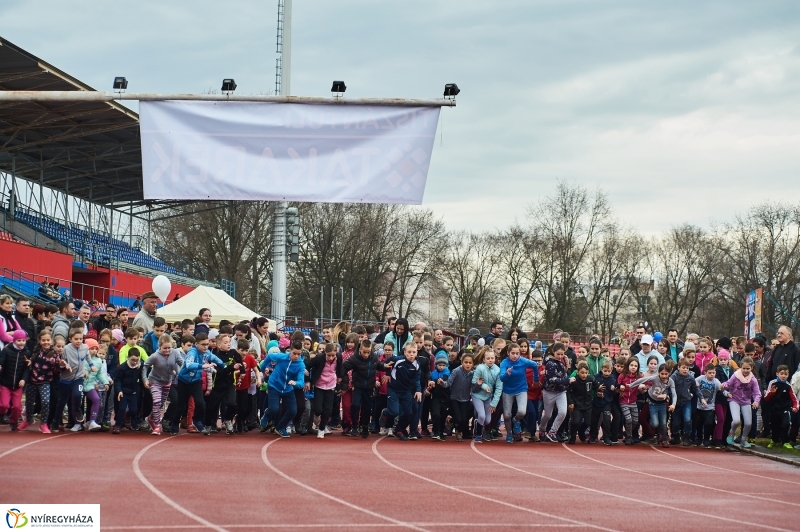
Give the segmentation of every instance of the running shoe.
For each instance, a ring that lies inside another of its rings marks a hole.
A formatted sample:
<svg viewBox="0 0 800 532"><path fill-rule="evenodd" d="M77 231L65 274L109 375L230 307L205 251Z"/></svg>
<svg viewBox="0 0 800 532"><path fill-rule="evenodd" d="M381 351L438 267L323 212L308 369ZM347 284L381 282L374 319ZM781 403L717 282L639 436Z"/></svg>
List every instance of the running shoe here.
<svg viewBox="0 0 800 532"><path fill-rule="evenodd" d="M382 436L386 436L388 433L388 429L386 428L381 428L379 432L379 435Z"/></svg>
<svg viewBox="0 0 800 532"><path fill-rule="evenodd" d="M505 440L506 442L506 443L510 444L514 443L514 440L513 435L509 434L510 435L507 435Z"/></svg>
<svg viewBox="0 0 800 532"><path fill-rule="evenodd" d="M116 426L114 426L112 430L112 434L120 434L120 427Z"/></svg>
<svg viewBox="0 0 800 532"><path fill-rule="evenodd" d="M610 438L603 438L602 443L607 446L611 446L612 444L612 442Z"/></svg>
<svg viewBox="0 0 800 532"><path fill-rule="evenodd" d="M193 424L188 426L187 431L189 433L198 433L199 431Z"/></svg>
<svg viewBox="0 0 800 532"><path fill-rule="evenodd" d="M151 433L151 435L155 435L160 436L162 433L162 427L160 426L156 426Z"/></svg>
<svg viewBox="0 0 800 532"><path fill-rule="evenodd" d="M752 444L748 442L749 441L743 439L741 444L743 448L751 448L752 446Z"/></svg>
<svg viewBox="0 0 800 532"><path fill-rule="evenodd" d="M324 439L325 433L325 431L323 430L318 430L317 433L317 438L320 439Z"/></svg>
<svg viewBox="0 0 800 532"><path fill-rule="evenodd" d="M147 426L149 426L149 430L152 432L154 429L155 431L156 426L154 422L151 418L151 416L147 416L146 419ZM141 430L141 426L140 424L140 428Z"/></svg>
<svg viewBox="0 0 800 532"><path fill-rule="evenodd" d="M773 440L771 440L767 445L766 447L768 448L772 448L774 447L776 442Z"/></svg>
<svg viewBox="0 0 800 532"><path fill-rule="evenodd" d="M793 446L791 445L792 444L787 442L783 444L783 447L787 449L793 449Z"/></svg>
<svg viewBox="0 0 800 532"><path fill-rule="evenodd" d="M83 426L81 424L77 423L69 430L72 432L78 432L83 430Z"/></svg>
<svg viewBox="0 0 800 532"><path fill-rule="evenodd" d="M14 432L18 431L18 426L16 423L12 423L10 424L11 430L11 432Z"/></svg>
<svg viewBox="0 0 800 532"><path fill-rule="evenodd" d="M420 437L418 433L411 433L408 437L409 440L418 440Z"/></svg>
<svg viewBox="0 0 800 532"><path fill-rule="evenodd" d="M283 438L288 438L291 436L290 435L286 429L283 429L275 428L273 433Z"/></svg>
<svg viewBox="0 0 800 532"><path fill-rule="evenodd" d="M732 435L729 435L726 439L726 443L729 445L733 445L734 443L734 439Z"/></svg>
<svg viewBox="0 0 800 532"><path fill-rule="evenodd" d="M554 443L558 443L558 438L555 432L547 432L545 438L546 436L547 441Z"/></svg>
<svg viewBox="0 0 800 532"><path fill-rule="evenodd" d="M474 437L474 442L477 443L482 443L482 436L480 435L478 435Z"/></svg>
<svg viewBox="0 0 800 532"><path fill-rule="evenodd" d="M403 433L404 432L397 432L396 435L397 439L401 441L408 441L409 439L410 438Z"/></svg>
<svg viewBox="0 0 800 532"><path fill-rule="evenodd" d="M456 432L456 441L460 442L463 441L463 436L462 432ZM440 440L445 441L445 437L443 435Z"/></svg>
<svg viewBox="0 0 800 532"><path fill-rule="evenodd" d="M512 425L514 434L519 434L521 431L521 427L520 422L515 420Z"/></svg>
<svg viewBox="0 0 800 532"><path fill-rule="evenodd" d="M331 427L330 429L327 425L324 430L324 434L331 434Z"/></svg>
<svg viewBox="0 0 800 532"><path fill-rule="evenodd" d="M233 425L231 421L229 420L224 422L225 427L226 431L227 434L230 435L234 433Z"/></svg>
<svg viewBox="0 0 800 532"><path fill-rule="evenodd" d="M22 420L17 426L17 429L21 431L26 429L29 425L29 424L26 420Z"/></svg>
<svg viewBox="0 0 800 532"><path fill-rule="evenodd" d="M50 434L51 432L50 428L49 428L48 424L44 423L40 425L40 431L45 434Z"/></svg>
<svg viewBox="0 0 800 532"><path fill-rule="evenodd" d="M90 422L87 428L89 432L94 432L98 431L103 427L94 421L90 421Z"/></svg>
<svg viewBox="0 0 800 532"><path fill-rule="evenodd" d="M444 441L444 440L441 436L437 434L433 434L431 437L432 440L439 441Z"/></svg>

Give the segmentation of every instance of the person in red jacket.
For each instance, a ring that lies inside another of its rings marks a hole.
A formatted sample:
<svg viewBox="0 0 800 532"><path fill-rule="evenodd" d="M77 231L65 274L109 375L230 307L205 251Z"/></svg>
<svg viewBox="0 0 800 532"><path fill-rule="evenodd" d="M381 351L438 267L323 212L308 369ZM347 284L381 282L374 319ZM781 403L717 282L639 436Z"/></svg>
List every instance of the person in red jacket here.
<svg viewBox="0 0 800 532"><path fill-rule="evenodd" d="M639 361L635 356L631 356L625 363L625 372L618 377L619 391L619 401L621 410L625 420L625 428L626 432L624 441L625 445L632 445L635 437L638 441L638 435L633 433L635 422L638 418L637 397L639 387L629 387L630 383L636 381L641 375L639 371Z"/></svg>
<svg viewBox="0 0 800 532"><path fill-rule="evenodd" d="M534 381L533 368L526 368L526 379L528 383L527 399L528 405L527 412L525 418L525 425L529 434L529 441L532 442L538 441L537 432L538 423L541 415L543 403L541 382L544 381L546 369L543 360L543 353L539 350L534 350L531 354L531 359L539 365L539 381Z"/></svg>
<svg viewBox="0 0 800 532"><path fill-rule="evenodd" d="M236 433L246 432L248 430L245 423L251 412L252 408L252 402L251 395L255 395L257 389L261 384L261 373L258 369L258 365L255 357L256 353L255 349L250 350L250 342L244 338L237 340L237 352L241 358L241 362L237 361L234 365L234 378L236 393L236 400L237 410L235 428ZM240 366L236 370L236 365Z"/></svg>

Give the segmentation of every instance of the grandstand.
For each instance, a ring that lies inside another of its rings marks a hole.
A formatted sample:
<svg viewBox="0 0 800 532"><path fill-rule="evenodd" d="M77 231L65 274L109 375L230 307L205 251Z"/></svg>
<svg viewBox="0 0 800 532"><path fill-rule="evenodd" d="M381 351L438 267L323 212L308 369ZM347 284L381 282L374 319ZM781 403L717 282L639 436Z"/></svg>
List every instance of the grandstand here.
<svg viewBox="0 0 800 532"><path fill-rule="evenodd" d="M60 299L67 290L73 297L127 306L150 288L153 275L164 274L174 283L170 300L177 294L184 295L198 285L216 286L219 280L207 279L204 271L183 258L155 246L151 239L151 223L157 223L162 212L169 218L174 207L182 202L145 201L143 197L138 115L123 105L113 102L14 102L0 106L0 265L2 290L17 295L23 294L38 301L51 302L53 298L42 289L42 283L58 283ZM0 37L0 90L47 91L94 91L91 87L6 40Z"/></svg>

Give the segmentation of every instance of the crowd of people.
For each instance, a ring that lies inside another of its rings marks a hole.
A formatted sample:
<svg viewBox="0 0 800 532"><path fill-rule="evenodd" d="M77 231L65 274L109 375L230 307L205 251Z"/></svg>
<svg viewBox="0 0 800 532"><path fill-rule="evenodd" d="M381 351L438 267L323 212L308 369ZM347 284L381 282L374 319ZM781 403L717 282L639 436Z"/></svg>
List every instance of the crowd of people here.
<svg viewBox="0 0 800 532"><path fill-rule="evenodd" d="M769 446L791 447L797 443L800 352L788 327L782 326L771 344L764 338L712 338L691 334L681 341L676 330L649 335L643 326L636 329L632 345L611 351L595 336L585 345L575 345L566 332L560 332L546 345L531 341L516 327L504 333L502 323L494 322L485 336L473 328L460 346L455 338L419 322L412 328L406 319L390 319L384 332L344 321L317 331L269 332L269 321L260 316L237 324L222 320L212 327L212 312L203 307L195 318L169 324L156 314L157 298L152 292L141 295L141 309L129 325L128 310L108 305L95 319L88 304L76 310L72 301L31 308L29 299L0 295L0 416L7 416L12 431L27 430L38 422L40 431L145 432L156 435L186 432L208 435L223 431L232 435L256 430L284 437L312 434L321 439L336 431L353 438L368 438L371 433L406 441L428 437L434 440L474 441L600 443L607 445L644 443L721 448L731 445L750 447L753 436L770 437Z"/></svg>

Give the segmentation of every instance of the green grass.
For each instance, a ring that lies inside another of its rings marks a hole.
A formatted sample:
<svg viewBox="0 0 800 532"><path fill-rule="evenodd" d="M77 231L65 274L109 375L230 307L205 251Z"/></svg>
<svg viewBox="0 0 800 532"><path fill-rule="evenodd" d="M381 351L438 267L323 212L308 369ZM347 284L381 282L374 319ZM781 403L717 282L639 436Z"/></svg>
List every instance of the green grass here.
<svg viewBox="0 0 800 532"><path fill-rule="evenodd" d="M794 449L787 449L782 446L775 445L772 449L767 449L774 451L779 452L783 454L795 456L800 457L800 450ZM767 438L757 438L753 440L755 444L766 448L768 443L771 441Z"/></svg>

